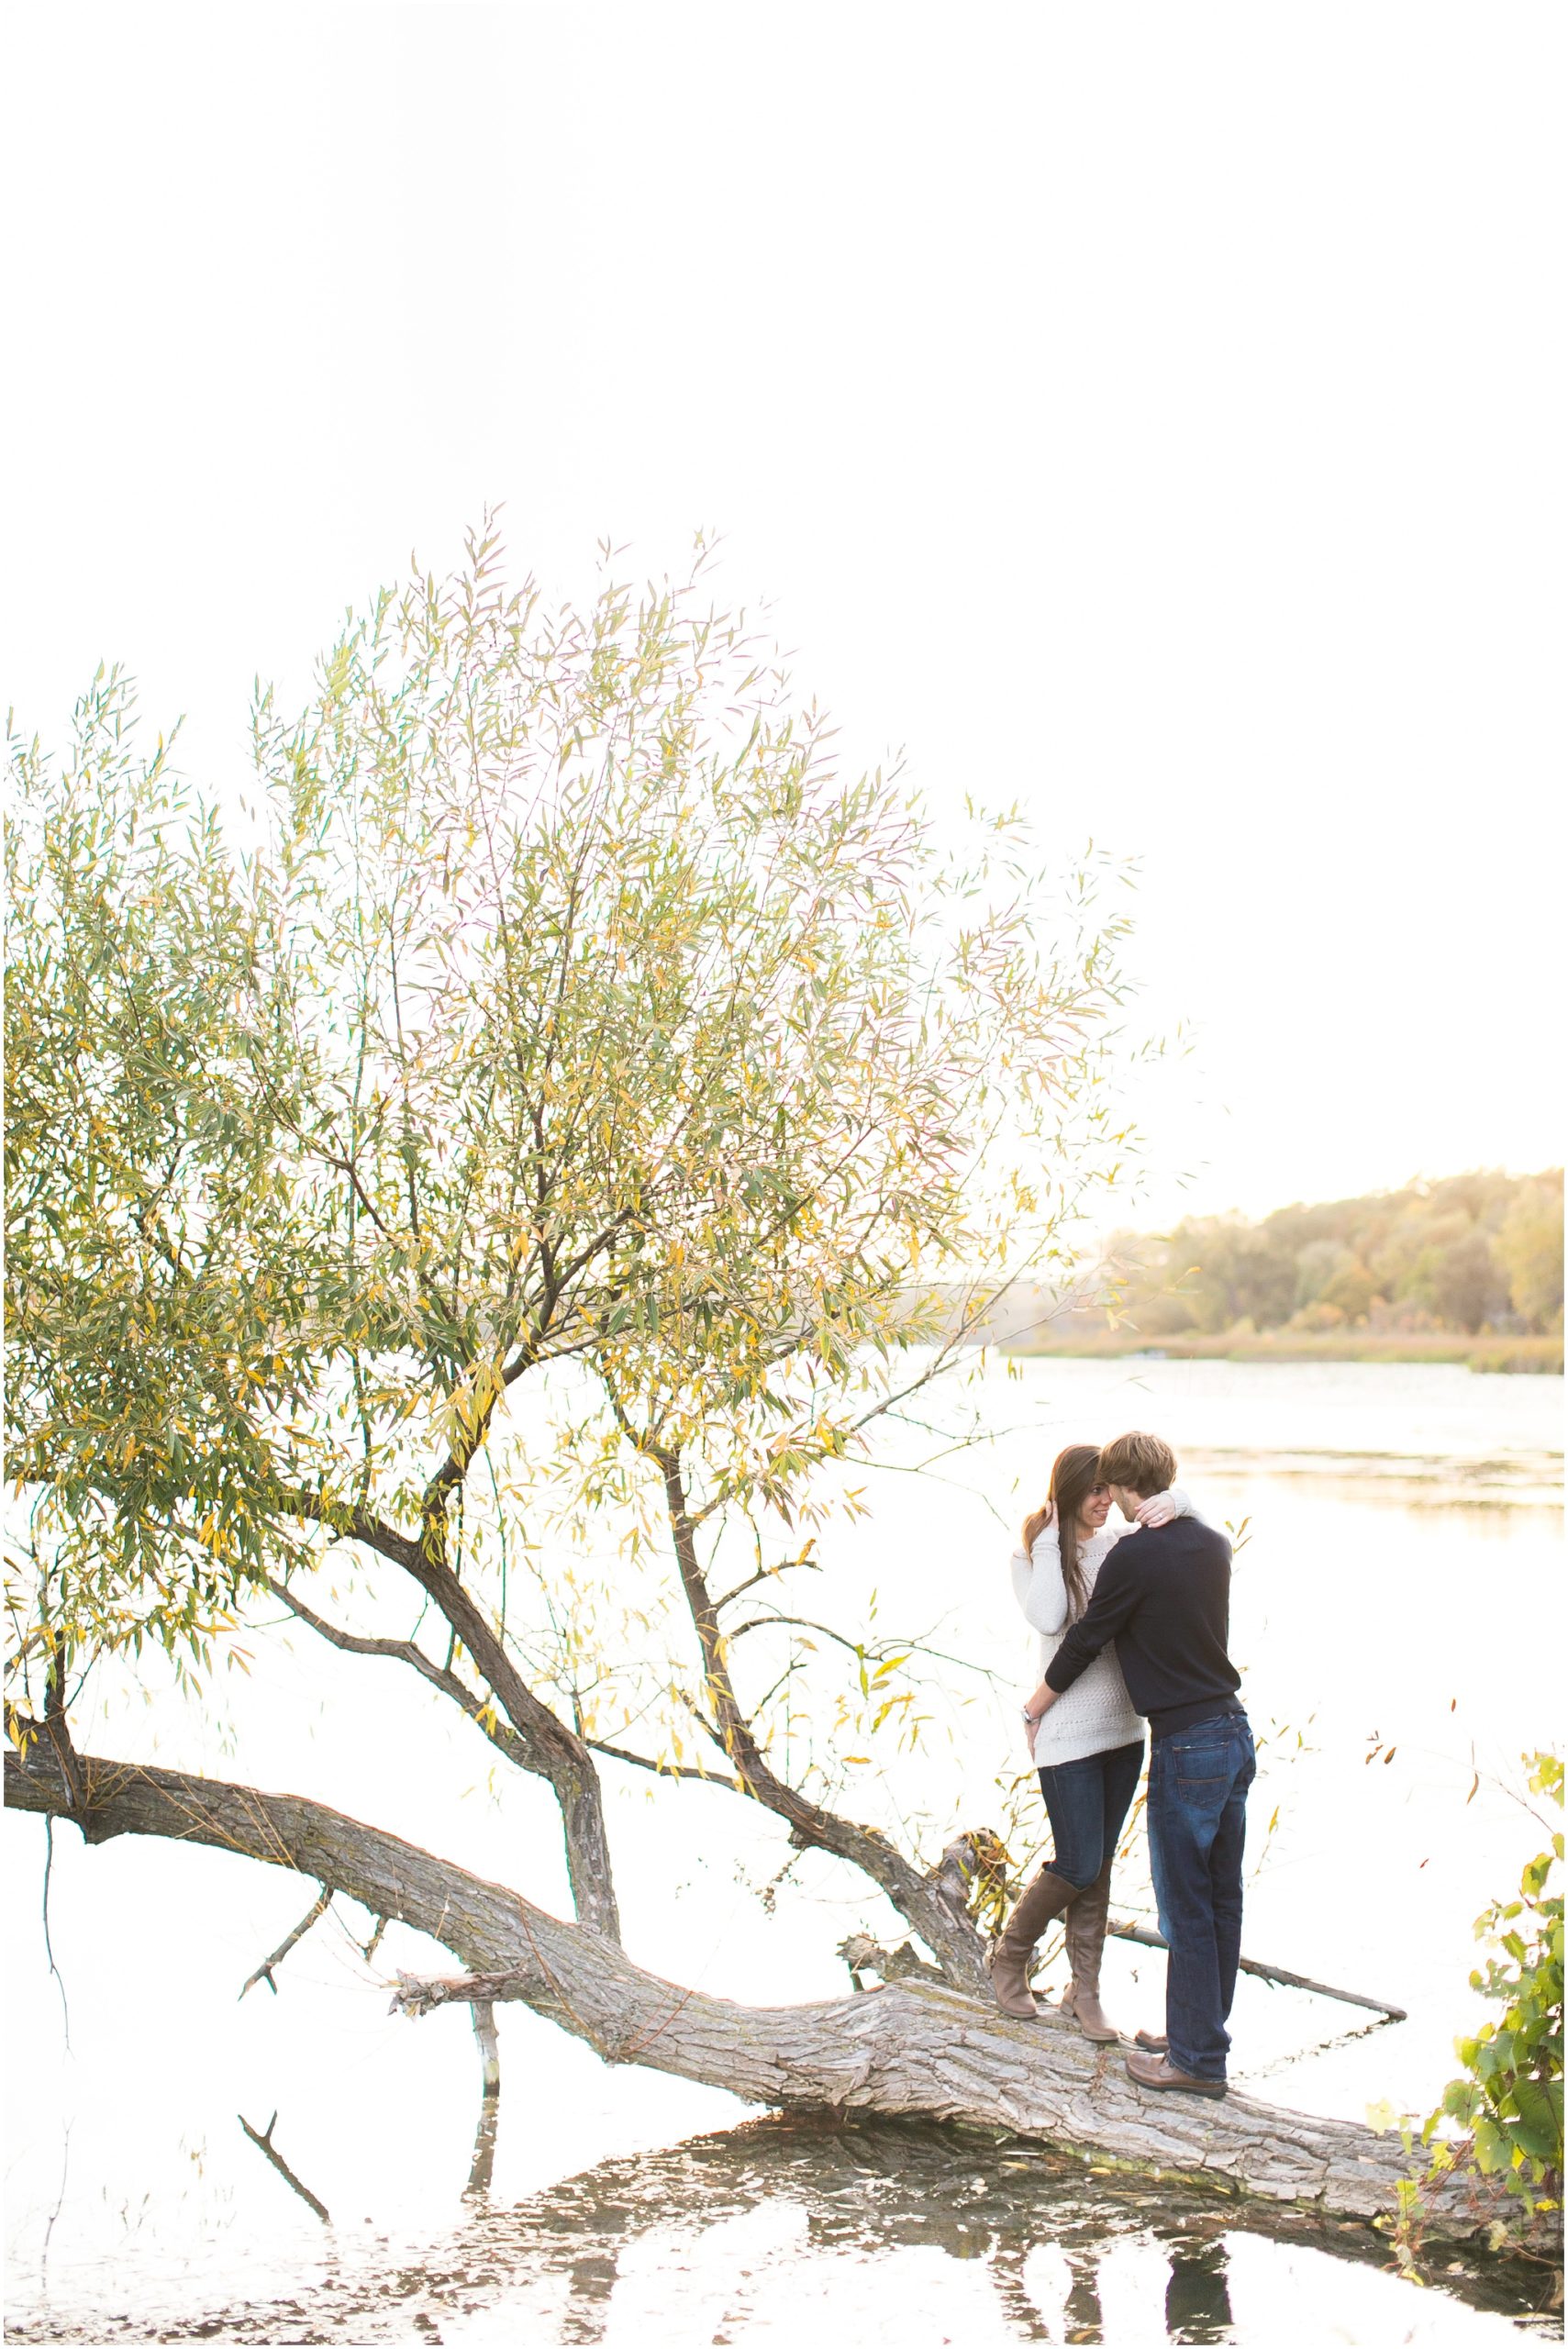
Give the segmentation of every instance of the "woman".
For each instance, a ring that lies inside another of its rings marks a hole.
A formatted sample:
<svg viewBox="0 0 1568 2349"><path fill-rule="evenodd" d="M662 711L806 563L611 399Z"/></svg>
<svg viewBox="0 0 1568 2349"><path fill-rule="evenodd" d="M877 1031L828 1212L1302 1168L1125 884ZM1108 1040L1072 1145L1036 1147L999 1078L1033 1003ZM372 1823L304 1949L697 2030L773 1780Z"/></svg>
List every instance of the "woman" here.
<svg viewBox="0 0 1568 2349"><path fill-rule="evenodd" d="M1098 1993L1112 1863L1143 1761L1143 1722L1132 1707L1112 1647L1106 1647L1036 1724L1039 1693L1024 1712L1051 1830L1053 1856L1019 1898L988 1962L994 1987L1003 2011L1023 2020L1040 2013L1029 1987L1029 1971L1038 1940L1049 1921L1062 1913L1073 1978L1061 2004L1092 2042L1108 2043L1119 2036L1101 2008ZM1048 1500L1024 1521L1022 1546L1011 1559L1015 1591L1028 1620L1040 1634L1040 1666L1041 1680L1068 1627L1084 1614L1105 1557L1129 1526L1107 1526L1111 1493L1098 1477L1098 1448L1074 1444L1061 1452L1052 1466ZM1157 1526L1192 1510L1185 1495L1176 1486L1140 1504L1138 1523Z"/></svg>

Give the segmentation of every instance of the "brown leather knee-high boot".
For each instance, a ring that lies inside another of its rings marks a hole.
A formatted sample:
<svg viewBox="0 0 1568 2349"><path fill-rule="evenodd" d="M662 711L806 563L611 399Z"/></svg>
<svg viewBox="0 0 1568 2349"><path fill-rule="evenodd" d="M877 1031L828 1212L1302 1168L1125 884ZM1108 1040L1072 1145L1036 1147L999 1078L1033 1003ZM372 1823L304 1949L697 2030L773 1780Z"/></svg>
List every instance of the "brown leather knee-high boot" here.
<svg viewBox="0 0 1568 2349"><path fill-rule="evenodd" d="M1113 2043L1120 2036L1103 2010L1099 1998L1101 1961L1107 1923L1112 1862L1108 1859L1094 1883L1077 1894L1064 1914L1064 1934L1073 1976L1061 2002L1063 2009L1076 2020L1085 2037L1098 2043Z"/></svg>
<svg viewBox="0 0 1568 2349"><path fill-rule="evenodd" d="M1079 1888L1050 1871L1042 1869L1026 1888L1012 1911L987 1965L997 2002L1004 2012L1020 2019L1037 2019L1040 2011L1029 1987L1029 1965L1044 1927L1072 1902Z"/></svg>

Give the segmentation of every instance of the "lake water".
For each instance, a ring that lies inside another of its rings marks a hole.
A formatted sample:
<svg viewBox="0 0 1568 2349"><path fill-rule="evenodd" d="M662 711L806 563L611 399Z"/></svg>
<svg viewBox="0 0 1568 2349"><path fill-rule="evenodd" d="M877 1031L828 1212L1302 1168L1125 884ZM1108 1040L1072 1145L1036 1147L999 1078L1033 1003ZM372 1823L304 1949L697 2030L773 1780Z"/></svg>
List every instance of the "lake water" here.
<svg viewBox="0 0 1568 2349"><path fill-rule="evenodd" d="M1366 2229L1264 2228L1254 2213L1085 2175L1083 2163L927 2131L774 2121L699 2086L614 2068L517 2006L500 2010L503 2088L488 2192L471 2193L479 2068L465 2012L446 2009L415 2025L385 2013L394 1969L450 1971L450 1958L397 1927L366 1962L360 1911L330 1912L279 1969L279 1996L238 1987L309 1903L300 1880L220 1854L119 1839L95 1852L57 1831L49 1917L71 2025L43 1953L41 1821L7 1818L9 2326L14 2339L674 2343L994 2343L1030 2341L1477 2343L1559 2332L1544 2276L1470 2258L1421 2292L1398 2280ZM1369 2030L1358 2010L1243 1977L1233 2023L1237 2082L1283 2105L1359 2117L1372 2101L1425 2112L1454 2069L1451 2039L1473 2021L1472 1921L1545 1839L1516 1798L1522 1751L1560 1741L1562 1381L1433 1366L1030 1361L966 1391L991 1441L911 1478L923 1438L906 1431L869 1487L872 1520L833 1538L832 1572L847 1593L876 1586L880 1624L932 1629L996 1672L955 1716L962 1734L899 1771L884 1801L974 1821L993 1818L1031 1654L1005 1574L1013 1531L1059 1443L1154 1425L1177 1445L1183 1480L1209 1515L1249 1529L1237 1562L1232 1643L1262 1744L1244 1938L1248 1954L1407 2007L1408 2021ZM401 1675L275 1629L258 1635L256 1682L226 1681L212 1711L106 1689L78 1731L84 1746L312 1794L565 1907L553 1806ZM795 1864L766 1912L759 1894L791 1856L775 1823L715 1788L664 1787L606 1765L628 1949L662 1974L757 2003L842 1994L844 1933L896 1930L858 1876L816 1854ZM1159 2018L1160 1959L1117 1943L1107 1950L1106 2003L1127 2029ZM1117 1883L1118 1913L1148 1913L1147 1881L1132 1867ZM271 2143L325 2218L255 2148L275 2113Z"/></svg>

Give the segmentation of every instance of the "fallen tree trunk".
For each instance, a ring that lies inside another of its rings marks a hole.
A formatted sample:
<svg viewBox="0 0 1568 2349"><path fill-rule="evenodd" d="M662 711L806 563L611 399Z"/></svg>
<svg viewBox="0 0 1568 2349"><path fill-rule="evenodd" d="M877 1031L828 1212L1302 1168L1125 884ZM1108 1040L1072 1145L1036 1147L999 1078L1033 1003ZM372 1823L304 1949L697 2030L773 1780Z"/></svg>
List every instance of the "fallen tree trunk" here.
<svg viewBox="0 0 1568 2349"><path fill-rule="evenodd" d="M76 1820L90 1843L128 1832L195 1842L286 1867L427 1933L453 1953L469 1972L450 1981L405 1984L398 2000L411 2012L450 2000L520 2000L588 2043L608 2062L643 2064L778 2110L860 2110L961 2123L1093 2154L1102 2162L1273 2202L1366 2219L1396 2210L1399 2180L1423 2174L1422 2155L1354 2123L1319 2120L1233 2095L1221 2103L1141 2091L1125 2075L1118 2048L1095 2048L1056 2014L1025 2024L945 1986L901 1983L839 2000L778 2008L749 2008L671 1983L636 1965L615 1943L398 1839L303 1798L76 1753L71 1774L34 1723L16 1720L26 1750L6 1752L6 1800L13 1807ZM1423 2188L1429 2230L1459 2238L1482 2232L1501 2216L1517 2221L1519 2205L1489 2180L1451 2175Z"/></svg>

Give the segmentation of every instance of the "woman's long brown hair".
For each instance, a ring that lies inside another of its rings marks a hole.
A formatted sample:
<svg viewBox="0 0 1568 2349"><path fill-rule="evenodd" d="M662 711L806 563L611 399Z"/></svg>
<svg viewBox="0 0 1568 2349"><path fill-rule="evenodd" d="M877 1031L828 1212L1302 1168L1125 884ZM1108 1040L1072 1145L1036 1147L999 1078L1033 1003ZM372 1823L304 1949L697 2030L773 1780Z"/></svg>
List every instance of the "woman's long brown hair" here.
<svg viewBox="0 0 1568 2349"><path fill-rule="evenodd" d="M1099 1448L1086 1445L1070 1445L1058 1454L1051 1470L1047 1502L1030 1514L1023 1524L1023 1545L1026 1555L1031 1555L1034 1542L1054 1508L1062 1575L1068 1601L1069 1620L1076 1621L1086 1608L1087 1596L1078 1558L1079 1517L1083 1505L1099 1479Z"/></svg>

